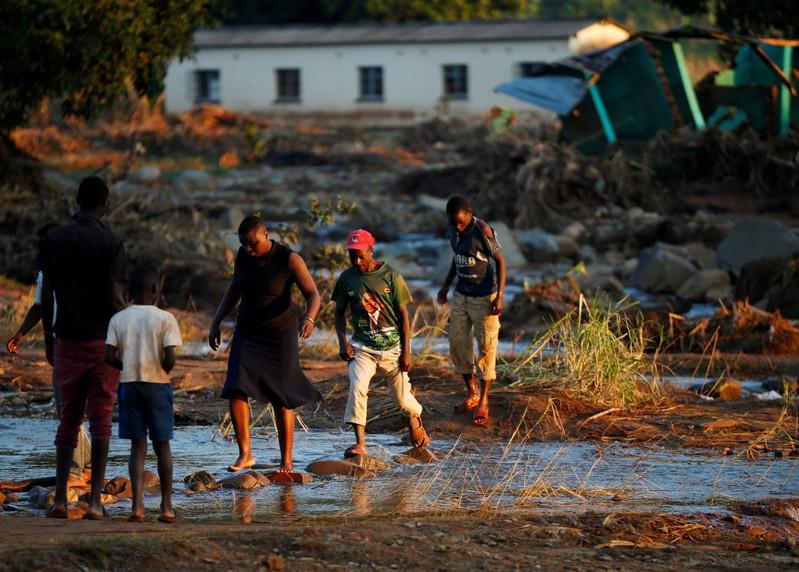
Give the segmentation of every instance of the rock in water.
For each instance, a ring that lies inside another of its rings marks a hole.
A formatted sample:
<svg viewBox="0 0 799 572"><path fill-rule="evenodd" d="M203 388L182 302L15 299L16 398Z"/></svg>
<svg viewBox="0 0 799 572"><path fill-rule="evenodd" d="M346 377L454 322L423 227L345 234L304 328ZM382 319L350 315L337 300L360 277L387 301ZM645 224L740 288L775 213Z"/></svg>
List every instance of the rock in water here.
<svg viewBox="0 0 799 572"><path fill-rule="evenodd" d="M414 447L403 453L407 456L417 460L423 463L430 463L437 462L438 458L432 450L425 448L419 448Z"/></svg>
<svg viewBox="0 0 799 572"><path fill-rule="evenodd" d="M121 476L117 476L107 482L103 492L107 494L130 498L132 494L132 486L130 480Z"/></svg>
<svg viewBox="0 0 799 572"><path fill-rule="evenodd" d="M226 489L252 490L261 486L258 479L250 473L244 473L223 479L218 482L219 487Z"/></svg>
<svg viewBox="0 0 799 572"><path fill-rule="evenodd" d="M158 475L152 471L146 470L143 473L143 486L145 489L154 488L159 486L160 482Z"/></svg>
<svg viewBox="0 0 799 572"><path fill-rule="evenodd" d="M799 237L776 220L766 219L741 219L735 223L729 235L719 244L716 252L721 266L733 270L737 275L746 264L753 261L771 257L790 258L794 253L799 252Z"/></svg>
<svg viewBox="0 0 799 572"><path fill-rule="evenodd" d="M403 465L416 465L423 463L419 460L406 454L400 454L393 457L394 462Z"/></svg>
<svg viewBox="0 0 799 572"><path fill-rule="evenodd" d="M356 455L347 459L347 460L365 469L373 471L381 471L390 468L390 464L384 461L368 455Z"/></svg>
<svg viewBox="0 0 799 572"><path fill-rule="evenodd" d="M365 478L371 478L377 476L373 471L363 468L356 464L347 460L334 459L334 460L322 459L313 462L306 467L307 471L317 475L338 475Z"/></svg>
<svg viewBox="0 0 799 572"><path fill-rule="evenodd" d="M727 378L715 383L710 383L698 384L691 386L690 390L696 393L709 396L718 399L726 401L737 400L741 398L741 387L739 382L731 378Z"/></svg>
<svg viewBox="0 0 799 572"><path fill-rule="evenodd" d="M544 262L553 260L558 257L560 250L557 238L540 228L532 228L519 233L515 237L517 242L520 246L526 260L533 262ZM575 243L574 249L576 254L577 247Z"/></svg>
<svg viewBox="0 0 799 572"><path fill-rule="evenodd" d="M211 488L217 484L216 480L209 472L205 470L200 471L196 472L189 475L184 478L184 482L188 484L197 483L201 483L210 488Z"/></svg>
<svg viewBox="0 0 799 572"><path fill-rule="evenodd" d="M271 472L266 475L270 482L280 484L306 484L312 482L313 478L309 474L298 472Z"/></svg>
<svg viewBox="0 0 799 572"><path fill-rule="evenodd" d="M252 475L258 482L259 486L264 486L270 484L271 480L268 476L260 472L253 470L247 472L247 474Z"/></svg>

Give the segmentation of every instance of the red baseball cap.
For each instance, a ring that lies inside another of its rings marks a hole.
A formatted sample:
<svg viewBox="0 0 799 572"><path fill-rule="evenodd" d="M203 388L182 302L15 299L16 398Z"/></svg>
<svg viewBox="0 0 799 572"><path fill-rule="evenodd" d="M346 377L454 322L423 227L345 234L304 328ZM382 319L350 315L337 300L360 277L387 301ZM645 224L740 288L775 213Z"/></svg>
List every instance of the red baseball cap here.
<svg viewBox="0 0 799 572"><path fill-rule="evenodd" d="M361 229L351 231L348 237L346 246L347 250L362 250L375 245L376 241L372 234L366 230Z"/></svg>

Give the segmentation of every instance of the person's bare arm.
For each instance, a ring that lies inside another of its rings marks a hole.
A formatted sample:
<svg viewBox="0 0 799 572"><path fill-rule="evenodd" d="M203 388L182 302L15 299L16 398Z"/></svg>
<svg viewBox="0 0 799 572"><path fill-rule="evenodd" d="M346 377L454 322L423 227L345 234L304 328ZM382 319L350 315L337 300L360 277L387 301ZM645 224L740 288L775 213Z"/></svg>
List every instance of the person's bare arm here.
<svg viewBox="0 0 799 572"><path fill-rule="evenodd" d="M302 322L299 327L299 334L302 339L306 339L311 336L315 324L315 320L321 308L321 297L305 262L300 255L296 253L291 253L289 260L289 267L293 277L304 297L306 301L306 314Z"/></svg>
<svg viewBox="0 0 799 572"><path fill-rule="evenodd" d="M443 305L447 303L447 298L449 289L456 275L456 269L455 260L453 256L448 273L445 279L442 287L439 291L437 295L437 299L438 303Z"/></svg>
<svg viewBox="0 0 799 572"><path fill-rule="evenodd" d="M400 371L405 372L409 372L412 366L411 341L411 336L410 317L407 304L399 308L399 323L400 329L401 351L399 362Z"/></svg>
<svg viewBox="0 0 799 572"><path fill-rule="evenodd" d="M47 272L43 272L42 277L41 317L44 333L46 359L50 365L54 365L54 341L52 328L54 321L54 298L52 282Z"/></svg>
<svg viewBox="0 0 799 572"><path fill-rule="evenodd" d="M500 249L495 252L493 256L496 264L497 272L497 283L498 281L497 295L492 304L492 315L500 315L504 307L504 298L506 282L506 270L507 266L503 251ZM488 224L480 219L479 224L486 237L491 241L495 240L494 230Z"/></svg>
<svg viewBox="0 0 799 572"><path fill-rule="evenodd" d="M17 353L20 344L25 335L38 323L41 318L42 312L41 305L35 303L30 306L22 323L17 331L7 342L6 347L9 353Z"/></svg>
<svg viewBox="0 0 799 572"><path fill-rule="evenodd" d="M175 366L176 362L176 346L168 346L164 348L162 363L162 367L166 373L170 373Z"/></svg>
<svg viewBox="0 0 799 572"><path fill-rule="evenodd" d="M121 282L112 282L110 290L110 305L115 314L123 310L127 307L127 302L126 298L127 294L127 283Z"/></svg>
<svg viewBox="0 0 799 572"><path fill-rule="evenodd" d="M123 365L122 361L118 357L117 347L109 344L105 344L105 350L104 359L105 363L119 370L123 370Z"/></svg>
<svg viewBox="0 0 799 572"><path fill-rule="evenodd" d="M492 312L495 315L499 315L502 313L504 306L504 297L506 282L506 261L503 253L501 250L496 253L495 257L498 279L498 284L497 295L493 303Z"/></svg>
<svg viewBox="0 0 799 572"><path fill-rule="evenodd" d="M353 349L347 337L346 324L346 306L337 303L334 315L334 323L339 345L339 355L341 359L348 362L352 360L353 356Z"/></svg>
<svg viewBox="0 0 799 572"><path fill-rule="evenodd" d="M221 333L220 329L221 323L224 319L236 306L239 303L241 296L239 289L235 286L233 281L231 281L216 311L211 323L209 330L209 345L214 352L219 348L221 341Z"/></svg>

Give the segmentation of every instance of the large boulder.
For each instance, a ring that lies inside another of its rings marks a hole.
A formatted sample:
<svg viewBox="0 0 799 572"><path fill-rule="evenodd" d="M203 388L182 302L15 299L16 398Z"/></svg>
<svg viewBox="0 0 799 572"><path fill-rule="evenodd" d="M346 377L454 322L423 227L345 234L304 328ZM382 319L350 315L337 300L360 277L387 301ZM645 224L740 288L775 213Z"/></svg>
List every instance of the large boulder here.
<svg viewBox="0 0 799 572"><path fill-rule="evenodd" d="M643 249L640 254L634 276L636 285L646 291L660 293L674 293L697 271L697 267L686 257L679 254L667 245L660 242L650 247Z"/></svg>
<svg viewBox="0 0 799 572"><path fill-rule="evenodd" d="M793 232L774 219L741 219L735 223L730 233L721 242L716 251L721 266L738 274L746 263L770 257L789 258L795 253L799 252L799 237Z"/></svg>
<svg viewBox="0 0 799 572"><path fill-rule="evenodd" d="M526 259L531 262L543 262L550 261L558 257L560 250L560 246L555 236L550 234L544 230L539 228L533 228L517 233L515 237Z"/></svg>
<svg viewBox="0 0 799 572"><path fill-rule="evenodd" d="M726 294L725 298L731 298L732 290L728 273L723 270L700 270L683 283L677 290L676 293L681 299L694 302L705 301L709 292L715 296L718 292L722 292Z"/></svg>
<svg viewBox="0 0 799 572"><path fill-rule="evenodd" d="M380 260L388 264L403 276L407 278L420 278L427 277L427 273L415 261L418 253L406 242L379 242L375 248L375 257Z"/></svg>
<svg viewBox="0 0 799 572"><path fill-rule="evenodd" d="M504 222L490 222L489 225L494 229L497 238L502 247L506 263L508 268L516 268L525 266L527 262L510 228Z"/></svg>

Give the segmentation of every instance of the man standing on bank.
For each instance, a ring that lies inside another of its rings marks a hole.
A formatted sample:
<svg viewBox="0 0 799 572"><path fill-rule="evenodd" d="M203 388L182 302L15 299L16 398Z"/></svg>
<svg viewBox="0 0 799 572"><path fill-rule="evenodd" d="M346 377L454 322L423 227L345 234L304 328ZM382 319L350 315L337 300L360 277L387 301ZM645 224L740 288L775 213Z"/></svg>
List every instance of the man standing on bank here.
<svg viewBox="0 0 799 572"><path fill-rule="evenodd" d="M119 372L104 362L106 332L112 316L125 307L125 284L127 280L127 259L123 243L100 218L107 212L109 189L99 177L91 176L81 181L77 194L79 210L73 217L72 223L49 230L42 241L42 322L44 327L47 360L54 365L54 374L60 390L61 414L56 437L56 484L54 504L47 515L56 518L68 518L67 486L73 453L85 413L89 420L91 437L91 492L89 505L84 518L99 519L105 517L101 500L109 442L112 430L112 414L117 394ZM55 299L58 307L54 313Z"/></svg>
<svg viewBox="0 0 799 572"><path fill-rule="evenodd" d="M365 439L365 428L367 417L367 401L370 382L378 370L385 376L391 394L409 420L410 438L414 447L421 448L430 442L421 420L422 407L411 393L411 385L408 373L412 366L410 324L407 304L411 302L411 295L402 276L387 264L373 259L375 238L368 231L360 229L350 232L346 246L352 266L343 272L336 283L332 296L335 305L335 326L342 360L349 361L349 396L344 420L353 426L357 442L345 451L345 457L367 454ZM353 329L352 343L347 339L346 308L351 310Z"/></svg>
<svg viewBox="0 0 799 572"><path fill-rule="evenodd" d="M321 395L305 376L300 366L298 338L307 339L313 333L314 321L321 307L320 295L302 257L287 247L270 239L265 223L258 216L248 216L241 222L238 233L241 246L235 260L234 276L214 316L209 333L209 345L214 350L218 349L221 341L220 326L225 317L241 302L234 336L231 345L227 375L222 397L230 400L230 413L239 450L238 459L226 469L233 473L255 465L250 442L250 407L248 398L272 404L276 415L281 458L280 472L293 472L292 457L295 416L292 409L321 399ZM298 326L296 308L292 301L291 292L294 283L298 286L306 301L306 314Z"/></svg>
<svg viewBox="0 0 799 572"><path fill-rule="evenodd" d="M499 318L503 309L506 274L505 258L495 232L488 224L474 216L467 200L459 195L449 200L446 206L448 221L448 237L454 254L450 269L437 298L439 304L446 304L449 289L456 276L458 280L451 302L449 333L450 352L456 372L461 374L467 386L467 398L454 409L458 414L474 410L472 424L485 426L489 419L489 384L496 379L496 353L500 325ZM478 341L478 356L476 362L474 356L474 336ZM475 371L481 375L481 386L479 394Z"/></svg>

